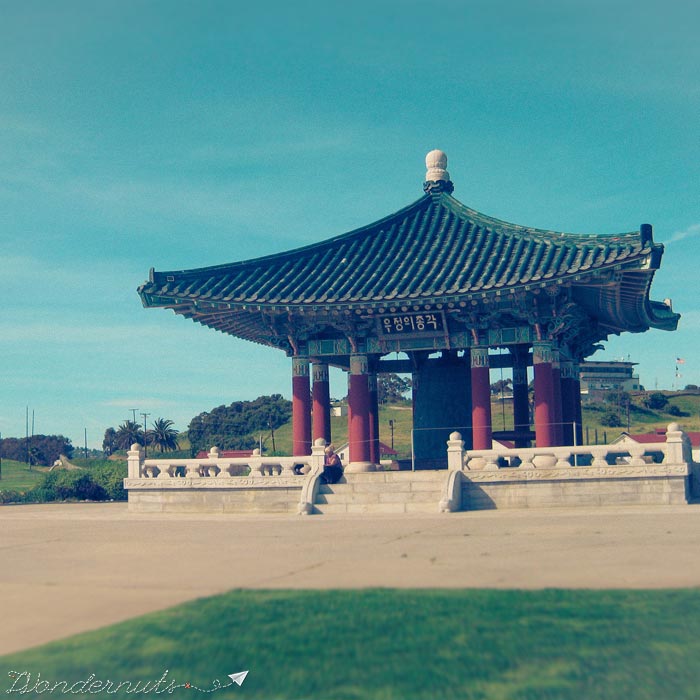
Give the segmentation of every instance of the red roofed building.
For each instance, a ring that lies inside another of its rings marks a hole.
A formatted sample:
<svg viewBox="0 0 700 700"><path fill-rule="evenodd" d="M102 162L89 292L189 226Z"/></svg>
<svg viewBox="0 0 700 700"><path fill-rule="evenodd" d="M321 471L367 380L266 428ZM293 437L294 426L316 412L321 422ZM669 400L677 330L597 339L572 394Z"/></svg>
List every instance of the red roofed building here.
<svg viewBox="0 0 700 700"><path fill-rule="evenodd" d="M666 428L655 428L653 432L638 434L631 434L623 431L620 436L614 440L610 444L623 446L631 442L639 444L648 444L650 447L649 451L653 451L653 445L656 443L665 443L666 439ZM685 432L691 443L692 448L693 460L699 463L700 459L700 432Z"/></svg>

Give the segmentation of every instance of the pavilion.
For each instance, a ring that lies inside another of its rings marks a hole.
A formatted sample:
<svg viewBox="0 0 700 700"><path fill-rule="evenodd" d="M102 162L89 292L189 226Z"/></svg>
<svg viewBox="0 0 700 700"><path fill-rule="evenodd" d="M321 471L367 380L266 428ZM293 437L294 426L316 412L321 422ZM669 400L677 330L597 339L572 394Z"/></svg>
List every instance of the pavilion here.
<svg viewBox="0 0 700 700"><path fill-rule="evenodd" d="M642 224L639 231L610 235L567 234L507 223L472 210L455 199L444 153L435 149L426 156L427 171L421 198L394 214L356 230L305 247L251 260L184 271L150 272L148 281L138 289L144 306L166 308L216 330L284 351L291 359L293 399L293 455L310 455L313 438L330 439L329 365L348 371L349 471L371 471L379 461L379 430L376 379L379 372L411 372L413 379L414 452L417 466L445 466L445 444L451 431L460 431L468 450L491 450L493 435L489 370L495 367L512 368L514 427L495 434L524 448L534 439L536 447L581 444L581 406L579 364L613 333L676 329L679 318L668 302L651 301L648 294L664 248L653 240L651 224ZM534 367L534 431L530 424L528 366ZM402 359L387 359L391 353L402 353Z"/></svg>

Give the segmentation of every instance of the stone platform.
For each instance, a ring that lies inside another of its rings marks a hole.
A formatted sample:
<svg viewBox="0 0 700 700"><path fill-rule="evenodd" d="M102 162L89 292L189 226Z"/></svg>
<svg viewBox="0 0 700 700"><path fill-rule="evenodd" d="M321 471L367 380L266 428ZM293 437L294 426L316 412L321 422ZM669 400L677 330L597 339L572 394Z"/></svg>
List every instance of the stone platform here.
<svg viewBox="0 0 700 700"><path fill-rule="evenodd" d="M689 440L676 424L669 424L665 442L646 446L653 452L646 454L644 445L615 446L597 445L466 451L459 432L449 435L446 470L346 472L338 484L322 484L324 442L313 445L311 456L271 457L256 455L246 458L223 459L214 447L206 458L179 460L157 459L145 460L136 444L129 453L129 476L125 481L131 512L195 513L200 512L240 513L360 514L372 513L399 514L448 512L483 509L644 505L680 505L700 496L700 465L693 463Z"/></svg>

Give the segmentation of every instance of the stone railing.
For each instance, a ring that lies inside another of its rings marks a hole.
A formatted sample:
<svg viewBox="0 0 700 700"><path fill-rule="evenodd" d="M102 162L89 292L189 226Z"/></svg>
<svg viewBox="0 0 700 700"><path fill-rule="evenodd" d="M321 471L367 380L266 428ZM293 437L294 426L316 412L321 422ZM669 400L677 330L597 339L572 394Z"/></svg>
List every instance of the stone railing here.
<svg viewBox="0 0 700 700"><path fill-rule="evenodd" d="M145 459L142 448L136 443L128 453L128 476L124 481L124 487L128 492L129 510L135 512L219 512L242 513L312 513L321 475L323 471L325 441L319 438L312 447L312 455L281 457L262 456L257 450L248 458L224 458L216 447L211 448L206 457L189 459L163 458Z"/></svg>
<svg viewBox="0 0 700 700"><path fill-rule="evenodd" d="M452 433L448 442L448 469L462 471L497 471L503 468L532 469L554 469L591 467L596 468L607 468L619 466L643 467L652 464L651 453L662 454L661 465L692 464L691 444L687 436L677 423L670 423L667 429L665 442L643 444L568 446L487 450L465 450L461 434L457 432Z"/></svg>
<svg viewBox="0 0 700 700"><path fill-rule="evenodd" d="M700 467L693 463L690 441L677 423L668 426L664 442L642 444L631 442L625 444L502 449L494 450L465 450L462 436L455 431L447 442L448 477L444 485L440 505L442 511L453 511L468 508L532 507L554 505L603 505L614 504L685 503L692 494L697 495Z"/></svg>
<svg viewBox="0 0 700 700"><path fill-rule="evenodd" d="M256 449L252 456L240 458L221 458L218 447L212 447L206 458L176 459L163 458L155 459L144 459L144 452L140 445L134 444L128 452L128 479L203 479L212 478L223 482L244 477L248 479L264 479L272 477L296 477L301 481L318 466L322 468L325 441L318 441L312 448L312 455L291 457L270 457L261 455Z"/></svg>

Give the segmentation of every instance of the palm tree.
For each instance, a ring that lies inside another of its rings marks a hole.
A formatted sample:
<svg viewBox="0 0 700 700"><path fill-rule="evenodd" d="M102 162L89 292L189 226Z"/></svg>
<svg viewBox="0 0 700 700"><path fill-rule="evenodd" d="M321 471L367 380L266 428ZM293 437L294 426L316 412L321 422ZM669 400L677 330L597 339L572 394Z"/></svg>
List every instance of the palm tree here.
<svg viewBox="0 0 700 700"><path fill-rule="evenodd" d="M117 433L113 427L108 427L105 431L102 447L105 456L109 456L114 453L117 448Z"/></svg>
<svg viewBox="0 0 700 700"><path fill-rule="evenodd" d="M127 420L122 423L118 428L115 440L117 448L129 450L132 444L137 443L143 446L144 442L144 436L143 429L135 422Z"/></svg>
<svg viewBox="0 0 700 700"><path fill-rule="evenodd" d="M147 433L148 443L157 447L161 453L167 451L179 450L178 437L179 431L173 428L173 421L167 419L159 418L153 422L152 429Z"/></svg>

